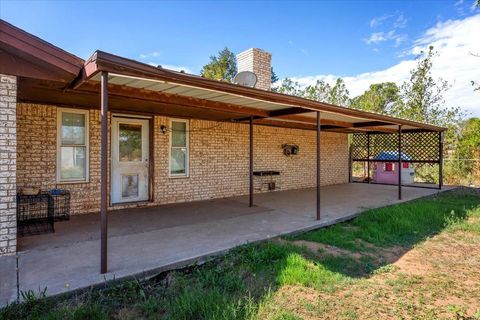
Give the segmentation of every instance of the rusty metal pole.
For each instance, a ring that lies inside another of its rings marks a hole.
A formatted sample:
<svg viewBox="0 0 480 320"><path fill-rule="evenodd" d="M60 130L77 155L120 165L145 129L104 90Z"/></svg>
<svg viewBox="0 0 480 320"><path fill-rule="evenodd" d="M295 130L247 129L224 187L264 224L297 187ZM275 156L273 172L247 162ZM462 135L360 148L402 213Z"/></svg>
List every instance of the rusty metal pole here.
<svg viewBox="0 0 480 320"><path fill-rule="evenodd" d="M253 191L254 193L253 186L253 164L254 160L253 155L254 150L253 137L253 116L251 116L249 122L249 207L253 207Z"/></svg>
<svg viewBox="0 0 480 320"><path fill-rule="evenodd" d="M439 154L439 189L442 189L443 185L443 133L438 131Z"/></svg>
<svg viewBox="0 0 480 320"><path fill-rule="evenodd" d="M399 164L398 173L398 199L401 200L402 198L402 151L402 142L401 137L402 131L402 127L400 124L398 127L398 166Z"/></svg>
<svg viewBox="0 0 480 320"><path fill-rule="evenodd" d="M367 182L370 183L370 149L370 134L371 133L367 132Z"/></svg>
<svg viewBox="0 0 480 320"><path fill-rule="evenodd" d="M320 196L321 198L320 187L321 183L320 170L321 161L320 154L320 144L321 140L320 136L321 128L320 113L321 112L317 111L317 135L316 140L317 138L316 155L317 160L316 171L317 180L316 201L316 219L320 221Z"/></svg>
<svg viewBox="0 0 480 320"><path fill-rule="evenodd" d="M349 169L348 167L349 173L349 178L348 182L351 183L352 183L352 179L353 171L352 166L353 168L352 153L352 145L350 145L349 150Z"/></svg>
<svg viewBox="0 0 480 320"><path fill-rule="evenodd" d="M103 274L107 272L107 200L107 152L108 144L107 140L108 128L107 124L108 118L108 72L102 71L101 74L101 195L100 199L101 203L100 205L101 225L100 229L101 239L101 262L100 273Z"/></svg>

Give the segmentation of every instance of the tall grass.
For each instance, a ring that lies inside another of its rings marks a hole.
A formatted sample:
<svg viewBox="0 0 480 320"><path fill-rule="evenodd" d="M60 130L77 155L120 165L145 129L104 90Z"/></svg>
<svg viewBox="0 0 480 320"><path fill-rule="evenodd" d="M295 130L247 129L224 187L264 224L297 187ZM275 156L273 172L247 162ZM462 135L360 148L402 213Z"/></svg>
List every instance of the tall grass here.
<svg viewBox="0 0 480 320"><path fill-rule="evenodd" d="M479 206L479 199L478 195L471 193L448 192L435 196L377 209L368 210L352 221L311 232L298 236L299 239L318 242L356 251L369 251L369 244L379 247L385 247L394 245L407 247L439 232L454 222L463 221L471 210Z"/></svg>

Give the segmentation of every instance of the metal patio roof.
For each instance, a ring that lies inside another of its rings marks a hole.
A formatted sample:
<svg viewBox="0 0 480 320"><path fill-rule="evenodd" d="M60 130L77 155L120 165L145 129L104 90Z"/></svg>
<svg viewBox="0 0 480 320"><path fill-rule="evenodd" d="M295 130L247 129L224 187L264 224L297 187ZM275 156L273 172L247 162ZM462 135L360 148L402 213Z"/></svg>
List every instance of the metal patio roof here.
<svg viewBox="0 0 480 320"><path fill-rule="evenodd" d="M85 88L93 89L99 85L101 71L109 72L109 94L125 94L130 91L131 96L140 96L153 100L162 98L166 101L170 98L194 105L198 102L202 103L204 108L209 108L232 114L227 120L245 121L248 117L253 116L258 124L278 125L295 127L296 124L315 125L317 110L321 113L322 124L325 130L347 132L378 131L383 132L395 132L401 124L404 131L445 131L445 128L418 122L354 109L263 90L207 79L197 76L156 67L103 52L97 51L85 64L85 72L82 78L75 83L74 88L78 89Z"/></svg>

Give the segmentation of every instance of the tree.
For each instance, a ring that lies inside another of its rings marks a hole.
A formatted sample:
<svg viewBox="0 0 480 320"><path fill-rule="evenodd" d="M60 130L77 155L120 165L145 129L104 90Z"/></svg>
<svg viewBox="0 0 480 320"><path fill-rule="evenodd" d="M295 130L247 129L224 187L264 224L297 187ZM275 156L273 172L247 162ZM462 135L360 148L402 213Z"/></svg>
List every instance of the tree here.
<svg viewBox="0 0 480 320"><path fill-rule="evenodd" d="M331 86L327 83L326 83L322 80L317 80L317 82L313 85L308 86L304 89L302 91L302 97L313 100L323 102L328 102L329 96L328 98L329 93L331 90Z"/></svg>
<svg viewBox="0 0 480 320"><path fill-rule="evenodd" d="M396 84L392 82L386 82L384 83L372 84L367 91L366 90L363 94L352 99L351 106L355 108L367 111L379 113L384 114L390 114L392 109L394 109L397 104L401 103L400 90Z"/></svg>
<svg viewBox="0 0 480 320"><path fill-rule="evenodd" d="M480 91L480 84L475 81L471 81L471 85L475 88L472 90L476 91Z"/></svg>
<svg viewBox="0 0 480 320"><path fill-rule="evenodd" d="M326 102L337 105L342 106L349 106L351 100L349 96L349 92L342 78L337 78L335 84L327 94L327 100Z"/></svg>
<svg viewBox="0 0 480 320"><path fill-rule="evenodd" d="M410 72L410 79L401 85L401 95L403 103L395 105L392 111L393 115L408 119L429 123L452 128L458 126L458 123L463 114L458 107L445 106L445 102L443 95L449 88L448 82L440 78L434 79L432 75L432 60L438 54L433 51L433 46L430 46L428 52L419 56L417 63L417 67ZM450 134L455 133L451 129Z"/></svg>
<svg viewBox="0 0 480 320"><path fill-rule="evenodd" d="M279 79L275 72L274 71L273 67L271 67L271 84L272 84L276 83Z"/></svg>
<svg viewBox="0 0 480 320"><path fill-rule="evenodd" d="M458 145L456 151L456 155L455 164L460 177L467 178L468 184L476 184L480 183L480 118L469 118L464 124L461 129L459 136Z"/></svg>
<svg viewBox="0 0 480 320"><path fill-rule="evenodd" d="M287 78L285 78L279 86L273 89L277 92L295 96L299 96L307 99L339 105L344 106L348 106L350 103L349 92L342 78L338 78L333 86L330 85L322 80L317 80L316 84L302 88L299 83Z"/></svg>
<svg viewBox="0 0 480 320"><path fill-rule="evenodd" d="M460 132L458 147L458 152L460 157L469 159L473 158L479 154L480 150L480 118L469 118L465 123Z"/></svg>
<svg viewBox="0 0 480 320"><path fill-rule="evenodd" d="M274 88L273 87L273 91L285 94L295 96L300 96L302 91L298 82L295 82L289 78L285 78L278 87Z"/></svg>
<svg viewBox="0 0 480 320"><path fill-rule="evenodd" d="M233 79L237 72L237 67L235 55L226 47L224 49L218 52L218 56L210 56L210 62L203 67L201 71L201 76L210 79L223 81L232 82Z"/></svg>

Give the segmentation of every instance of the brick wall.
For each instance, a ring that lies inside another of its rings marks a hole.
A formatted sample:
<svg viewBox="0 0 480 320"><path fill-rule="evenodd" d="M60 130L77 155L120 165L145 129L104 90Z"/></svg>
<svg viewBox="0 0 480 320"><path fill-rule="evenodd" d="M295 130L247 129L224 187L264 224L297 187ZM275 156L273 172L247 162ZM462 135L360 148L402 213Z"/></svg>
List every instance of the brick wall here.
<svg viewBox="0 0 480 320"><path fill-rule="evenodd" d="M199 120L190 120L190 176L186 178L168 178L169 133L161 134L160 125L169 126L169 118L155 115L153 128L154 142L154 202L146 205L191 201L248 194L248 124L216 122ZM282 172L281 177L277 179L280 190L310 187L315 186L316 143L314 131L258 126L254 126L254 170L277 170ZM56 107L30 104L18 104L17 111L18 144L17 179L18 186L40 186L46 189L56 187ZM59 187L70 189L72 195L72 214L99 211L100 177L100 111L91 109L89 115L90 153L90 178L88 183L63 184ZM334 133L322 133L322 185L346 183L348 179L348 166L347 135ZM294 143L299 145L300 151L298 155L291 157L284 156L280 145L285 143ZM259 187L260 180L255 180L255 186ZM115 209L133 205L114 206Z"/></svg>
<svg viewBox="0 0 480 320"><path fill-rule="evenodd" d="M57 144L57 110L56 106L32 104L18 103L17 110L17 137L18 141L17 152L17 184L18 188L29 186L39 187L46 190L58 187L68 189L71 193L71 206L72 214L99 211L100 191L100 112L96 110L89 110L89 136L90 140L89 147L90 152L89 171L89 183L65 183L57 184L56 179Z"/></svg>
<svg viewBox="0 0 480 320"><path fill-rule="evenodd" d="M16 251L16 95L17 91L16 82L16 77L3 75L0 75L0 255L14 254Z"/></svg>
<svg viewBox="0 0 480 320"><path fill-rule="evenodd" d="M250 71L256 74L257 78L257 82L255 88L269 91L271 88L271 53L265 51L260 49L255 48L251 48L241 53L236 56L237 60L237 64L238 72L245 71Z"/></svg>

